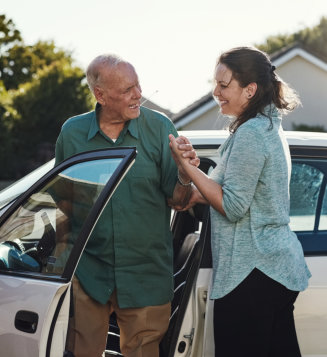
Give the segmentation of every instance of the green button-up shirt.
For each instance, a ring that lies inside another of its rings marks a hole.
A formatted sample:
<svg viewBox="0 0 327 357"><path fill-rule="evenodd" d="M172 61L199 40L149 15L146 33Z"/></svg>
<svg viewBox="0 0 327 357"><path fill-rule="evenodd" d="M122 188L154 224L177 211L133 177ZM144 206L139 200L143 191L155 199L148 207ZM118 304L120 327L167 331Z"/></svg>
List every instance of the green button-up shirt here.
<svg viewBox="0 0 327 357"><path fill-rule="evenodd" d="M167 198L172 197L177 180L177 168L170 154L168 134L178 135L170 119L161 114L142 107L139 117L127 122L118 139L114 142L102 132L98 125L97 110L71 118L64 123L56 145L56 164L73 155L90 150L122 146L136 146L138 153L135 163L120 184L100 218L88 242L77 269L76 274L86 292L99 302L106 303L116 287L120 307L140 307L164 304L170 301L173 295L172 253L172 235L170 229L170 209L167 205Z"/></svg>

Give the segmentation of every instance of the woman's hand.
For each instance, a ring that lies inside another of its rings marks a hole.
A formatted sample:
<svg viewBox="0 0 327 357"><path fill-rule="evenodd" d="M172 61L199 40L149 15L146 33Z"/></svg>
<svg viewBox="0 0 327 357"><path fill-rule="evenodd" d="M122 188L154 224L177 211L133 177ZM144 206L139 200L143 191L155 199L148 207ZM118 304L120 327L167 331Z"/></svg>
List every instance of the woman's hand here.
<svg viewBox="0 0 327 357"><path fill-rule="evenodd" d="M192 192L192 195L190 199L190 204L186 204L184 209L188 209L195 203L207 203L220 213L225 216L226 214L223 207L223 191L221 185L214 181L203 172L197 168L199 161L198 157L194 158L192 152L194 150L188 139L182 136L175 139L173 135L169 135L171 152L180 172L180 179L186 183L192 181L198 191Z"/></svg>
<svg viewBox="0 0 327 357"><path fill-rule="evenodd" d="M177 165L180 166L182 160L184 159L191 164L196 167L198 167L200 163L200 159L198 158L194 149L192 145L189 140L185 137L184 136L180 136L176 138L171 134L169 136L172 155Z"/></svg>
<svg viewBox="0 0 327 357"><path fill-rule="evenodd" d="M192 165L198 167L200 163L200 159L198 158L194 149L189 140L185 136L180 136L176 138L172 135L169 135L170 143L170 147L173 158L178 168L179 173L179 177L183 182L188 183L191 181L185 170L185 165Z"/></svg>

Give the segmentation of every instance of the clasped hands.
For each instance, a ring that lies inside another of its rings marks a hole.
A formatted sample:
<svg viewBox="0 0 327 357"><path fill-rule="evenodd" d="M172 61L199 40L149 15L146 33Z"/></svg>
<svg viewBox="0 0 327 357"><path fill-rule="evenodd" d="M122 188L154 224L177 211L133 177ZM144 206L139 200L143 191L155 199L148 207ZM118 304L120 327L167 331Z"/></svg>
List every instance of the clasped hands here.
<svg viewBox="0 0 327 357"><path fill-rule="evenodd" d="M198 158L194 149L192 145L188 139L184 136L179 136L176 138L171 133L169 136L170 144L169 144L172 155L181 174L186 175L185 171L183 167L186 163L186 162L194 166L198 167L200 163L200 159Z"/></svg>
<svg viewBox="0 0 327 357"><path fill-rule="evenodd" d="M198 158L194 149L192 145L188 139L184 136L180 136L176 138L171 134L169 136L171 153L174 160L178 168L180 181L181 179L183 183L187 183L191 181L191 178L188 173L188 166L194 167L198 167L200 163L200 159ZM195 191L192 186L192 191L189 197L187 204L183 206L171 206L176 210L186 210L192 207L196 203L193 199Z"/></svg>
<svg viewBox="0 0 327 357"><path fill-rule="evenodd" d="M198 158L194 149L192 145L188 139L184 136L180 136L176 138L171 134L169 136L171 153L174 160L178 168L180 174L185 181L190 181L190 180L185 169L186 165L189 164L198 167L200 163L200 159Z"/></svg>

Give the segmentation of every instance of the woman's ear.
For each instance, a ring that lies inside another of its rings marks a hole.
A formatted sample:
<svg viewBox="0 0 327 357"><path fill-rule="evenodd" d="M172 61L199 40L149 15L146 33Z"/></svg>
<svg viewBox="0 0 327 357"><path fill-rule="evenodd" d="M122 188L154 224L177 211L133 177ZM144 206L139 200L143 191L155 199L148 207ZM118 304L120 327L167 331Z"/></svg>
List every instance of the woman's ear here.
<svg viewBox="0 0 327 357"><path fill-rule="evenodd" d="M246 90L247 95L248 99L250 99L255 95L257 88L257 83L253 82L251 82L251 83L247 85Z"/></svg>

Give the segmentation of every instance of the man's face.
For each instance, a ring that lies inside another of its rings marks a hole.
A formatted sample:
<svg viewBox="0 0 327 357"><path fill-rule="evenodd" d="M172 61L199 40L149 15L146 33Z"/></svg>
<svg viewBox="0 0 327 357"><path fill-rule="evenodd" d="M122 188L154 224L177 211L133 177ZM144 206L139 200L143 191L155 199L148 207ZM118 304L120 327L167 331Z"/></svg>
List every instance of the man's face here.
<svg viewBox="0 0 327 357"><path fill-rule="evenodd" d="M110 69L105 67L101 70L101 82L97 88L97 93L96 97L98 101L102 106L102 110L114 121L126 121L137 118L140 113L140 101L142 92L137 75L133 66L127 63L120 63L115 67Z"/></svg>

